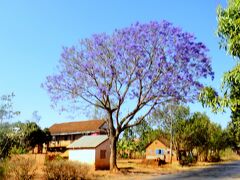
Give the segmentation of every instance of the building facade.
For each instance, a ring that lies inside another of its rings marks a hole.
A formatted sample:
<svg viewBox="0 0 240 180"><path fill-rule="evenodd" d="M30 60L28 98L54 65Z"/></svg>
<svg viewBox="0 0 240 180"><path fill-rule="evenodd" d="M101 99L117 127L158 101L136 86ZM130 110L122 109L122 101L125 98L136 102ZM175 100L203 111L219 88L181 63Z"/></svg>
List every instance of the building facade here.
<svg viewBox="0 0 240 180"><path fill-rule="evenodd" d="M110 143L107 135L93 135L89 136L83 136L79 139L75 141L67 147L69 154L69 160L71 160L78 161L82 163L86 163L94 166L96 170L99 169L109 169L110 165Z"/></svg>
<svg viewBox="0 0 240 180"><path fill-rule="evenodd" d="M170 149L169 145L170 143L165 139L158 139L150 143L146 148L146 159L151 160L158 160L156 159L162 160L166 162L170 162L170 157L171 157L170 153ZM176 153L173 149L172 154L172 161L177 161L177 158Z"/></svg>
<svg viewBox="0 0 240 180"><path fill-rule="evenodd" d="M59 152L64 153L67 149L66 147L76 140L85 135L95 135L106 134L106 128L107 126L105 121L103 120L90 120L86 121L70 122L56 124L52 125L49 129L50 132L52 136L52 140L49 142L48 147L48 151L51 152Z"/></svg>

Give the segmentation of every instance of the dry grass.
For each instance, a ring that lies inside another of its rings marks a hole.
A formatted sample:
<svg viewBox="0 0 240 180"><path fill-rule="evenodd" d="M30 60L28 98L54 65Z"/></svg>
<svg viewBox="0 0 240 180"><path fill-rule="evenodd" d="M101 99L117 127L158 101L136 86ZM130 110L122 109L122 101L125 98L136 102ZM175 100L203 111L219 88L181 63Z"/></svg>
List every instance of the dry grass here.
<svg viewBox="0 0 240 180"><path fill-rule="evenodd" d="M22 156L18 155L20 156L15 155L8 161L6 161L5 166L5 179L23 180L31 180L35 178L36 174L37 167L36 166L36 161L30 158L29 158Z"/></svg>
<svg viewBox="0 0 240 180"><path fill-rule="evenodd" d="M45 172L44 177L44 179L49 180L79 180L92 179L94 178L92 174L94 168L88 165L76 162L64 160L52 160L54 161L50 161L46 162L44 172Z"/></svg>
<svg viewBox="0 0 240 180"><path fill-rule="evenodd" d="M160 175L179 173L180 172L198 169L205 168L214 165L222 163L225 163L231 160L239 160L240 158L240 157L234 154L227 153L229 158L225 158L224 161L218 162L198 162L194 165L190 166L184 166L182 167L178 162L174 162L171 164L167 164L159 166L155 166L149 165L144 164L142 160L132 160L134 159L126 160L118 160L117 164L120 169L120 172L116 174L110 174L109 171L96 171L95 174L96 178L102 180L119 179L124 180L131 179L129 180L140 179L138 180L145 179L150 179Z"/></svg>
<svg viewBox="0 0 240 180"><path fill-rule="evenodd" d="M141 159L131 160L133 159L125 160L118 160L118 166L120 169L120 173L111 174L108 170L103 171L103 170L94 171L93 168L77 163L65 160L48 162L49 163L44 164L45 158L40 157L36 156L32 157L33 160L34 158L38 168L35 172L34 170L36 176L33 178L38 180L47 179L54 179L49 175L52 173L62 173L65 177L67 173L69 178L60 178L61 179L98 179L103 180L118 179L124 180L131 179L129 180L140 179L150 179L160 175L177 173L179 172L205 168L215 164L224 163L234 160L240 160L240 156L239 156L234 153L229 149L225 151L225 152L221 154L223 161L218 163L200 162L197 163L193 166L183 166L185 167L180 166L178 162L175 162L171 164L167 164L159 166L149 165L145 164ZM20 165L20 167L29 167L31 166L25 165ZM16 162L16 159L14 165L18 164L22 161ZM13 171L11 176L14 177ZM58 178L54 178L59 180L59 175Z"/></svg>
<svg viewBox="0 0 240 180"><path fill-rule="evenodd" d="M221 157L223 157L221 159L225 161L227 161L240 160L240 156L238 155L234 152L233 151L233 150L229 148L225 150L225 151L221 153Z"/></svg>
<svg viewBox="0 0 240 180"><path fill-rule="evenodd" d="M175 162L172 164L166 164L158 167L158 166L147 165L143 163L141 159L136 159L138 160L118 160L118 167L120 168L120 172L116 174L110 174L109 171L97 171L95 172L95 176L97 176L97 179L105 179L103 180L112 179L138 179L146 179L153 178L154 176L166 174L170 174L182 171L187 169L187 167L183 167L179 166L177 162Z"/></svg>

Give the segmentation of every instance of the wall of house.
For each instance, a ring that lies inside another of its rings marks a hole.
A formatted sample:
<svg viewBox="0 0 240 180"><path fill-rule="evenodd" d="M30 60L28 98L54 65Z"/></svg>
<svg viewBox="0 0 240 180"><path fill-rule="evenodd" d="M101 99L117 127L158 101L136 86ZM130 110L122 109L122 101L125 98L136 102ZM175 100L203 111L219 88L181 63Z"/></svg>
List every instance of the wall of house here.
<svg viewBox="0 0 240 180"><path fill-rule="evenodd" d="M158 154L156 154L156 150L160 149L164 150L164 152L165 154L165 152L167 148L163 143L158 140L156 140L150 144L146 149L146 159L155 159L159 158L163 160L164 160L164 154Z"/></svg>
<svg viewBox="0 0 240 180"><path fill-rule="evenodd" d="M162 160L165 160L166 162L170 162L170 149L164 144L160 141L159 140L155 140L154 142L149 145L146 149L146 159L158 159L158 158ZM173 161L177 161L176 154L176 152L174 151L171 153L173 154L172 159ZM164 151L160 154L156 154L156 150L162 150Z"/></svg>
<svg viewBox="0 0 240 180"><path fill-rule="evenodd" d="M110 142L111 141L107 140L101 144L96 148L95 165L95 169L109 169L110 165ZM101 151L105 151L105 158L101 157Z"/></svg>
<svg viewBox="0 0 240 180"><path fill-rule="evenodd" d="M74 161L76 160L82 163L86 163L89 164L94 165L95 161L95 149L72 149L74 150L69 149L69 160L74 160Z"/></svg>

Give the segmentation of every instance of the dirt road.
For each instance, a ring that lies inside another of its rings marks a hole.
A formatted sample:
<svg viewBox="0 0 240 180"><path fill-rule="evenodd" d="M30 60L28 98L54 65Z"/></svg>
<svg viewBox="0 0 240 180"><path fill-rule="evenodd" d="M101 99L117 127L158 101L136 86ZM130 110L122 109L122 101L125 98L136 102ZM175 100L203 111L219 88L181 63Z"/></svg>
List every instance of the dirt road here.
<svg viewBox="0 0 240 180"><path fill-rule="evenodd" d="M175 174L167 175L162 175L154 178L151 180L176 180L180 179L199 180L203 180L218 179L222 179L226 180L231 179L237 180L238 179L240 180L240 161L233 161L235 162L226 163L213 166L201 169L188 171Z"/></svg>

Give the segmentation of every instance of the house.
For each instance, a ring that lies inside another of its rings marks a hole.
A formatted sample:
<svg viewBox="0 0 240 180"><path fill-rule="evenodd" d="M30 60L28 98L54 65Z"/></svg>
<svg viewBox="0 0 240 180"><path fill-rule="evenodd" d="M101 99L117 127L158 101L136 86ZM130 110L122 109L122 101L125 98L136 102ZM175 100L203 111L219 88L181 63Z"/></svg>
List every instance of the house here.
<svg viewBox="0 0 240 180"><path fill-rule="evenodd" d="M107 135L94 135L90 136L84 136L79 139L75 141L67 147L69 154L69 160L75 160L83 163L87 163L95 166L95 169L109 169L110 165L110 142Z"/></svg>
<svg viewBox="0 0 240 180"><path fill-rule="evenodd" d="M158 160L156 159L164 160L166 162L170 162L170 142L167 140L163 138L162 138L155 140L146 147L146 159L151 160L151 159ZM173 149L172 154L172 161L177 161L177 158L176 153Z"/></svg>
<svg viewBox="0 0 240 180"><path fill-rule="evenodd" d="M59 152L64 153L64 151L67 157L66 151L66 147L72 143L74 141L85 135L100 134L106 134L106 128L107 126L105 121L103 120L88 120L88 121L68 122L55 124L50 127L49 130L52 136L52 139L48 145L48 152Z"/></svg>

